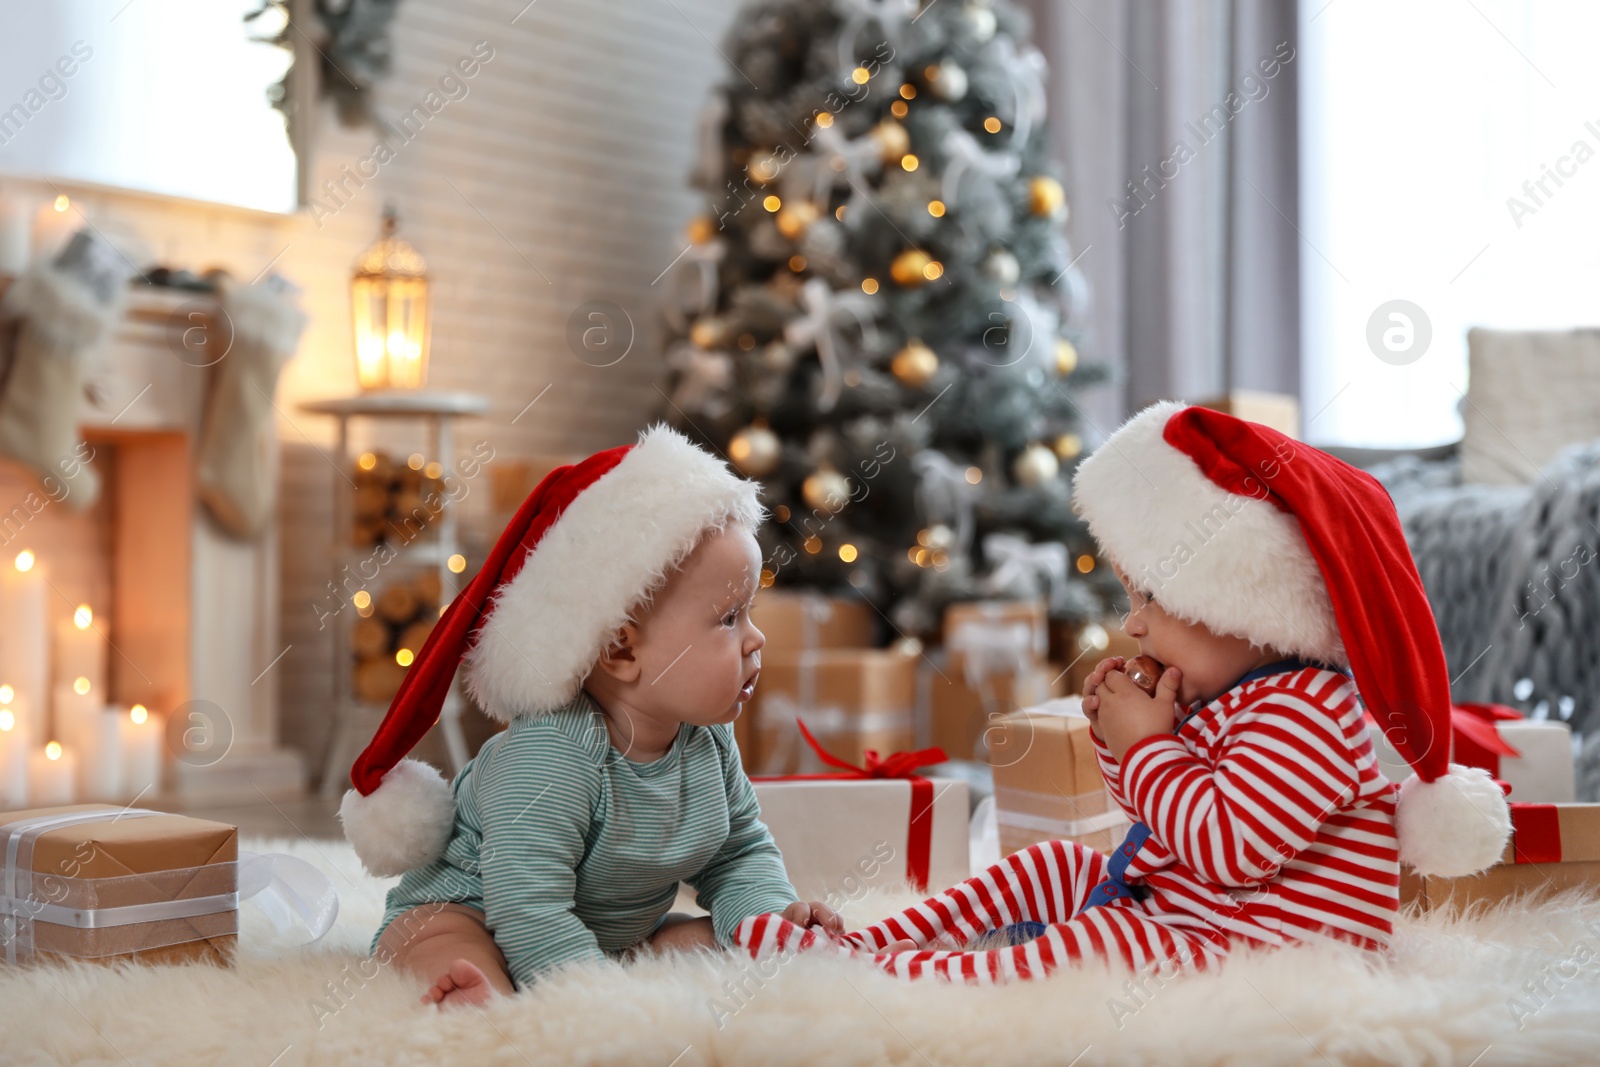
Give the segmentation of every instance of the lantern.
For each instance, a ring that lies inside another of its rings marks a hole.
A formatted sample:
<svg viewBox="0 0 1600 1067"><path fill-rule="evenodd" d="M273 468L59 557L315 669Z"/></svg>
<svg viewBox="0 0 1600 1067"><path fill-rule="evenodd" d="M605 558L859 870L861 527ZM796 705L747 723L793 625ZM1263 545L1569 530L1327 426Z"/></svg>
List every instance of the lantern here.
<svg viewBox="0 0 1600 1067"><path fill-rule="evenodd" d="M428 285L425 260L408 242L396 236L397 220L392 208L384 210L382 236L358 259L351 283L352 313L358 381L362 389L418 389L424 384L429 336Z"/></svg>

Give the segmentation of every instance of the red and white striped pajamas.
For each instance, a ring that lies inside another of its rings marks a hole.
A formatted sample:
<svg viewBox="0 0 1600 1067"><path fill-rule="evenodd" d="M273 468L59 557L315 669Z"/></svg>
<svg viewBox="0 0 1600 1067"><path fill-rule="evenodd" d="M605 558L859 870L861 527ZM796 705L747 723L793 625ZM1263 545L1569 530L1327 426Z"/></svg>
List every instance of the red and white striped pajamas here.
<svg viewBox="0 0 1600 1067"><path fill-rule="evenodd" d="M1113 798L1152 832L1126 866L1125 882L1149 889L1142 899L1122 898L1084 909L1089 892L1107 877L1107 857L1072 841L1036 845L901 913L836 941L768 914L744 920L734 938L755 956L823 943L859 955L903 938L924 946L943 935L962 945L985 932L1026 920L1046 924L1045 934L1025 944L982 952L917 950L873 955L879 968L906 979L928 975L981 983L1040 976L1072 960L1119 960L1128 966L1203 969L1239 941L1271 946L1333 938L1375 950L1387 944L1398 903L1399 866L1394 826L1394 785L1380 774L1354 685L1340 673L1309 667L1255 678L1231 689L1185 719L1177 733L1147 737L1128 749L1120 766L1097 741L1101 765Z"/></svg>

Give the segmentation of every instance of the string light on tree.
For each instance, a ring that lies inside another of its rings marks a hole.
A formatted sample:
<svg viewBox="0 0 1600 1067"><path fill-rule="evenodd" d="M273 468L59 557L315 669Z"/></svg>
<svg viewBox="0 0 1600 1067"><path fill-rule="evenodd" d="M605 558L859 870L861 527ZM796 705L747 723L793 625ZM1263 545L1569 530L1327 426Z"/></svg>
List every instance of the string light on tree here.
<svg viewBox="0 0 1600 1067"><path fill-rule="evenodd" d="M1052 446L1053 450L1059 459L1063 461L1070 461L1078 456L1082 450L1082 442L1080 436L1075 433L1063 433L1056 437Z"/></svg>
<svg viewBox="0 0 1600 1067"><path fill-rule="evenodd" d="M901 252L891 263L890 273L896 284L906 288L915 288L927 281L936 280L943 275L943 265L920 249L912 248Z"/></svg>
<svg viewBox="0 0 1600 1067"><path fill-rule="evenodd" d="M882 161L886 163L894 163L910 151L910 136L905 126L893 120L885 120L873 128L873 136L879 144Z"/></svg>

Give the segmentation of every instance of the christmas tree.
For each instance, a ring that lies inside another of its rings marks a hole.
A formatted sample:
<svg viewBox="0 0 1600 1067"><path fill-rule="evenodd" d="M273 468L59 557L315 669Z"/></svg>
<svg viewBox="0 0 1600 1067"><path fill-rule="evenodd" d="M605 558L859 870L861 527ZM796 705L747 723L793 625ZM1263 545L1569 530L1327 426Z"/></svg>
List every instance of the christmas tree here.
<svg viewBox="0 0 1600 1067"><path fill-rule="evenodd" d="M1101 376L1079 361L1078 332L1084 288L1063 230L1068 206L1047 151L1042 56L1027 42L1027 15L1007 1L767 0L744 11L722 48L731 68L703 114L695 186L708 193L708 211L689 225L689 246L670 270L667 417L762 483L773 521L763 531L764 585L854 586L908 635L933 633L946 603L983 596L1045 596L1057 618L1090 618L1115 583L1070 507L1070 467L1082 448L1075 393Z"/></svg>

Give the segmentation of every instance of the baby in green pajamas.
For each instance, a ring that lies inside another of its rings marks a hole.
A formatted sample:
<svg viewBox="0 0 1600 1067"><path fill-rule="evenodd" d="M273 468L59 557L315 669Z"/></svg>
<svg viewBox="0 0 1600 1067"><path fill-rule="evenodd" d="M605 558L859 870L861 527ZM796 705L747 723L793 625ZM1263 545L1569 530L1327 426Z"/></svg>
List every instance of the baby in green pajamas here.
<svg viewBox="0 0 1600 1067"><path fill-rule="evenodd" d="M727 945L741 920L767 912L843 934L840 918L822 904L798 902L739 760L731 725L755 690L764 638L748 617L762 566L753 531L761 516L755 488L673 431L654 427L637 444L603 452L547 476L513 519L478 574L439 620L374 738L357 763L340 813L347 835L370 872L403 875L389 893L372 954L433 983L423 999L443 1006L511 992L561 964L619 958L638 952ZM488 713L508 722L448 784L426 764L402 758L431 725L458 665L464 665L466 686ZM670 913L680 881L693 887L706 917Z"/></svg>

